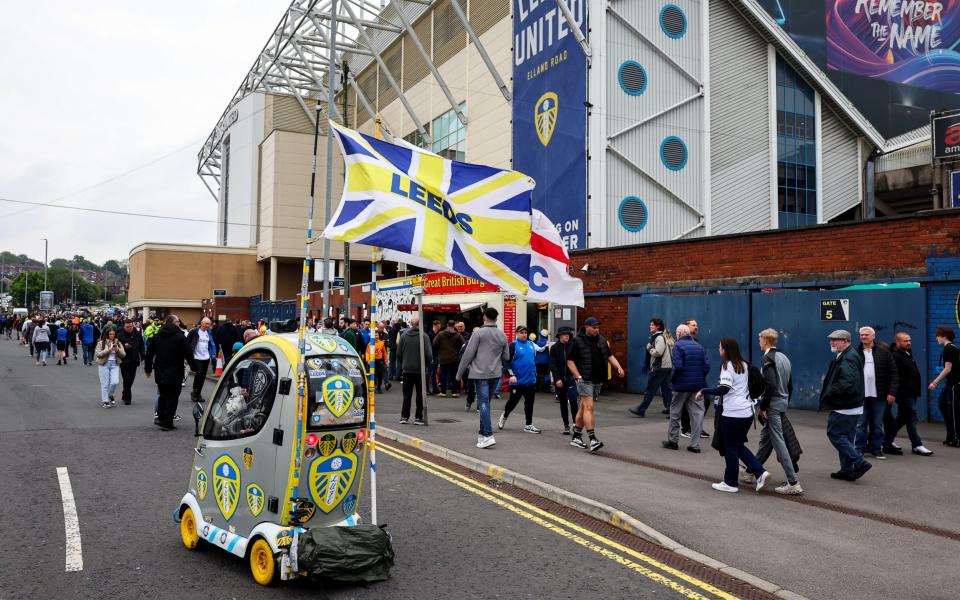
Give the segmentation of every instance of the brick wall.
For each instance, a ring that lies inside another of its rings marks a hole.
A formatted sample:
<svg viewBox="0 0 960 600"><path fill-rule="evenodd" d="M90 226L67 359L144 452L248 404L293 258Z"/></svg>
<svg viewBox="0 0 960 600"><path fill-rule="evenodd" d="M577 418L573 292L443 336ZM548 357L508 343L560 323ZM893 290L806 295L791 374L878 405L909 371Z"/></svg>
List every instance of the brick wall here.
<svg viewBox="0 0 960 600"><path fill-rule="evenodd" d="M753 287L784 282L863 280L926 276L929 268L960 273L960 258L951 258L960 252L960 210L952 209L911 216L877 219L861 222L822 225L790 230L779 230L606 249L579 251L571 255L571 272L584 280L584 293L674 288L734 286ZM628 349L626 337L627 296L593 297L587 296L585 309L577 313L581 322L587 316L598 316L605 324L603 330L621 364L626 364ZM954 283L931 285L929 323L946 323L951 311L956 311L958 285ZM938 346L933 342L932 364L939 361ZM580 271L584 264L589 264L588 274Z"/></svg>

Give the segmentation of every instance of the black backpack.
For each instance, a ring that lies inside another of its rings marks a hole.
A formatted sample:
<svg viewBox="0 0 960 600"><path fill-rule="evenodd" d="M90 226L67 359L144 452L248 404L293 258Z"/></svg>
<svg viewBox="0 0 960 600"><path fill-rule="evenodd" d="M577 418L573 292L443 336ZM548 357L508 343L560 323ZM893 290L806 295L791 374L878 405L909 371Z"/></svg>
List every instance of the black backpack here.
<svg viewBox="0 0 960 600"><path fill-rule="evenodd" d="M763 376L761 369L751 364L748 367L748 391L751 399L758 399L762 397L765 391L766 386L766 382Z"/></svg>

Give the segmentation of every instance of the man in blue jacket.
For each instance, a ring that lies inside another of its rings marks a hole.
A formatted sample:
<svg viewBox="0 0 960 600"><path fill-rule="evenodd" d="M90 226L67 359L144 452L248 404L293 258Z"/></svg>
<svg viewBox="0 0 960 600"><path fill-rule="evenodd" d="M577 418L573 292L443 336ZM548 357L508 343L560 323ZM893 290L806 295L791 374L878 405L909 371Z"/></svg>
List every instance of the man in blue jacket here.
<svg viewBox="0 0 960 600"><path fill-rule="evenodd" d="M681 414L685 406L690 416L691 434L688 451L700 453L700 437L705 411L704 400L696 398L697 392L702 388L709 369L709 361L703 346L692 337L690 327L683 324L677 327L676 334L677 341L672 354L673 369L671 385L673 392L670 408L670 418L668 428L668 439L661 443L665 449L679 450L678 442L680 430Z"/></svg>
<svg viewBox="0 0 960 600"><path fill-rule="evenodd" d="M537 381L536 357L537 353L546 350L528 339L528 332L524 325L519 325L516 331L516 340L509 346L509 361L507 365L507 371L510 376L510 396L498 421L498 428L502 430L510 414L517 405L522 396L524 400L524 408L526 423L524 433L540 434L542 430L533 424L533 410Z"/></svg>
<svg viewBox="0 0 960 600"><path fill-rule="evenodd" d="M84 365L89 365L93 364L93 360L95 339L95 328L88 319L83 322L80 326L80 340L82 345Z"/></svg>

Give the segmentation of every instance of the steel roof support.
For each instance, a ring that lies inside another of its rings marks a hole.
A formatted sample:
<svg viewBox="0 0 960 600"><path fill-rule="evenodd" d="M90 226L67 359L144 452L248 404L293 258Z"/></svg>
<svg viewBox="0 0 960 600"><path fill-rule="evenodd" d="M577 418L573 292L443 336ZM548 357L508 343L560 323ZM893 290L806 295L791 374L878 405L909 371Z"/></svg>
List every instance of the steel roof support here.
<svg viewBox="0 0 960 600"><path fill-rule="evenodd" d="M379 67L383 72L388 82L395 92L409 115L410 115L424 139L429 142L433 140L423 127L422 122L416 114L403 92L393 77L379 53L375 53L374 57ZM366 30L358 27L358 31L368 47L372 49L374 45ZM348 2L344 2L343 5L352 23L356 26L357 20L352 8Z"/></svg>
<svg viewBox="0 0 960 600"><path fill-rule="evenodd" d="M586 57L588 65L592 63L592 48L581 31L567 5L567 0L555 0L557 5L567 22L569 30L574 36L580 46Z"/></svg>
<svg viewBox="0 0 960 600"><path fill-rule="evenodd" d="M403 15L402 6L399 4L400 0L393 0L398 3L397 13L404 26L407 33L410 37L421 56L426 63L447 99L451 107L456 113L461 123L465 126L468 121L466 116L461 109L458 103L431 58L422 44L414 29L407 18Z"/></svg>
<svg viewBox="0 0 960 600"><path fill-rule="evenodd" d="M458 0L451 0L450 4L453 9L464 26L472 42L476 48L484 62L488 70L494 79L502 94L507 101L511 101L512 96L508 88L493 63L475 31L460 6Z"/></svg>
<svg viewBox="0 0 960 600"><path fill-rule="evenodd" d="M376 115L377 113L356 81L352 71L347 74L348 82L356 94L358 99L368 114L372 116ZM387 131L391 137L394 137L393 129L388 124L382 114L380 117L381 124L381 128Z"/></svg>

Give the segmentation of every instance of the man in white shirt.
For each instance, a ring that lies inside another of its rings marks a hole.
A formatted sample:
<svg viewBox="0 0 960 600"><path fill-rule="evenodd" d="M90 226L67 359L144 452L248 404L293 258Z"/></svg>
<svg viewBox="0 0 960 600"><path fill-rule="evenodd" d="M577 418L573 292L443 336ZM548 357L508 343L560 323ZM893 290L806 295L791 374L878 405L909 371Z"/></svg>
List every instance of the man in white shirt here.
<svg viewBox="0 0 960 600"><path fill-rule="evenodd" d="M191 394L191 400L198 403L203 401L201 393L211 359L216 360L216 345L210 332L212 321L208 318L204 317L200 322L199 326L190 331L187 336L187 342L191 351L194 375L193 388Z"/></svg>
<svg viewBox="0 0 960 600"><path fill-rule="evenodd" d="M856 437L856 445L859 453L881 460L886 458L883 452L884 433L883 428L883 416L888 405L892 405L896 400L899 384L897 366L890 352L875 343L876 332L871 326L860 327L859 333L861 342L858 351L864 360L864 411L859 420Z"/></svg>

